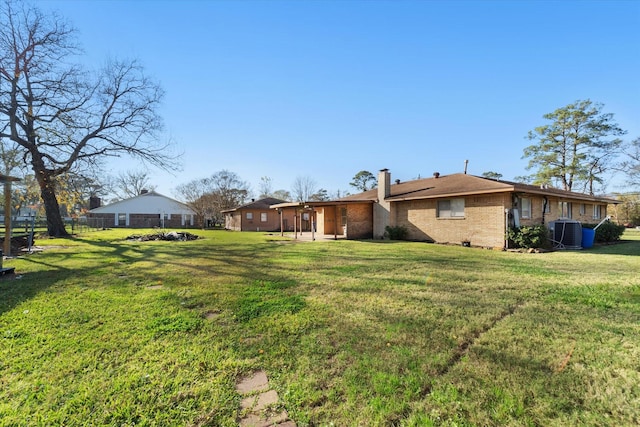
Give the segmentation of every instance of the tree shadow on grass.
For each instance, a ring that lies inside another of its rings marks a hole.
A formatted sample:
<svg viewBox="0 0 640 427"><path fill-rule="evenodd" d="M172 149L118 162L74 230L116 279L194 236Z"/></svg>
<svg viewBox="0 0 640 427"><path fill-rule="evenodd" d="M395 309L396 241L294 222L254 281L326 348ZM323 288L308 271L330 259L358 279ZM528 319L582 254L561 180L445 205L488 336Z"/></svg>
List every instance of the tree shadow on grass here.
<svg viewBox="0 0 640 427"><path fill-rule="evenodd" d="M142 242L123 240L94 240L76 237L73 245L22 256L19 262L25 267L12 278L0 279L0 314L5 312L62 282L76 281L103 275L107 284L110 280L129 281L133 286L142 283L159 283L168 278L178 285L202 278L219 276L228 277L230 284L250 284L258 280L276 282L290 279L290 272L278 268L266 269L259 259L270 256L277 246L261 244L196 244L192 241L182 242L156 241Z"/></svg>

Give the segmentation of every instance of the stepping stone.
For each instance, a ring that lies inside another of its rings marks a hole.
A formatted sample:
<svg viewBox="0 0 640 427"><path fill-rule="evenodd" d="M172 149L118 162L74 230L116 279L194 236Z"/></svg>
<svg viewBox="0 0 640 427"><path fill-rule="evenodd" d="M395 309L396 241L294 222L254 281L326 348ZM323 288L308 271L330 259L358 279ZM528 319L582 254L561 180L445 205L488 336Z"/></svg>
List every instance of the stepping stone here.
<svg viewBox="0 0 640 427"><path fill-rule="evenodd" d="M253 392L266 390L269 388L268 381L265 371L258 371L251 376L243 379L236 385L236 389L238 393L245 395Z"/></svg>
<svg viewBox="0 0 640 427"><path fill-rule="evenodd" d="M257 401L253 409L254 412L258 411L262 411L266 409L270 405L276 404L278 401L278 393L274 390L270 390L257 396Z"/></svg>
<svg viewBox="0 0 640 427"><path fill-rule="evenodd" d="M239 425L241 427L270 427L274 426L285 427L296 427L296 424L289 420L287 422L287 414L285 410L283 412L274 417L270 417L266 418L256 414L251 413L244 418L240 420Z"/></svg>
<svg viewBox="0 0 640 427"><path fill-rule="evenodd" d="M244 427L268 427L272 426L289 427L296 427L295 423L288 419L288 414L286 410L276 413L270 413L270 407L279 403L279 397L277 391L270 389L268 379L264 371L258 371L253 374L241 380L236 386L236 391L244 397L241 402L241 412L246 414L243 418L239 420L239 426Z"/></svg>

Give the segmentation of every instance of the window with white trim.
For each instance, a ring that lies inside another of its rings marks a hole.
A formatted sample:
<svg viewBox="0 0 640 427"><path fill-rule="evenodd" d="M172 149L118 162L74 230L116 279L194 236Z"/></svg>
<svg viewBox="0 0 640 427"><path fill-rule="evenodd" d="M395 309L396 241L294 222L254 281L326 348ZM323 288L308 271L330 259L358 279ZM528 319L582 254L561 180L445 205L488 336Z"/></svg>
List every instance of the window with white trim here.
<svg viewBox="0 0 640 427"><path fill-rule="evenodd" d="M464 218L465 214L464 213L465 203L463 198L440 200L437 203L437 218Z"/></svg>
<svg viewBox="0 0 640 427"><path fill-rule="evenodd" d="M253 213L251 212L246 212L246 219L248 220L252 220L253 218Z"/></svg>
<svg viewBox="0 0 640 427"><path fill-rule="evenodd" d="M558 203L558 208L559 218L562 218L571 219L572 215L572 206L571 202L561 201L559 202Z"/></svg>
<svg viewBox="0 0 640 427"><path fill-rule="evenodd" d="M585 215L586 213L586 203L585 205L584 203L580 205L580 215Z"/></svg>
<svg viewBox="0 0 640 427"><path fill-rule="evenodd" d="M263 222L267 222L268 220L267 216L267 212L261 212L260 217L260 221Z"/></svg>
<svg viewBox="0 0 640 427"><path fill-rule="evenodd" d="M601 219L601 210L602 206L600 205L594 204L593 207L593 219L598 220L596 219Z"/></svg>
<svg viewBox="0 0 640 427"><path fill-rule="evenodd" d="M531 199L529 198L522 198L520 199L521 211L521 218L525 218L526 219L531 218Z"/></svg>

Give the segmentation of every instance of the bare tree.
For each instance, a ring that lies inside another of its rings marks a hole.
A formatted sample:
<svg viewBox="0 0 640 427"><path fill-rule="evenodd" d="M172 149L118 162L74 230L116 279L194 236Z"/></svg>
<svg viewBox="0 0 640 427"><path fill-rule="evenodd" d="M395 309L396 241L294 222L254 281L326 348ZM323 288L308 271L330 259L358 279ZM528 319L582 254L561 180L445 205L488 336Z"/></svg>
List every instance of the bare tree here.
<svg viewBox="0 0 640 427"><path fill-rule="evenodd" d="M242 180L236 173L227 170L223 170L216 173L211 176L212 192L214 207L214 212L213 219L217 222L221 222L223 218L222 211L235 208L241 205L246 201L250 191L250 187L248 183Z"/></svg>
<svg viewBox="0 0 640 427"><path fill-rule="evenodd" d="M202 226L205 227L207 219L210 219L217 223L222 222L223 216L222 211L237 207L245 202L248 196L250 190L249 185L233 172L227 170L223 170L213 174L210 178L197 179L181 185L176 188L176 193L201 217L203 221Z"/></svg>
<svg viewBox="0 0 640 427"><path fill-rule="evenodd" d="M296 201L301 202L309 201L314 193L315 194L317 186L316 182L311 178L307 176L297 176L292 185L292 193L293 197Z"/></svg>
<svg viewBox="0 0 640 427"><path fill-rule="evenodd" d="M210 197L212 191L210 178L203 178L190 181L187 183L177 186L174 192L188 205L189 205L196 215L201 221L201 227L204 229L206 225L206 220L213 216L214 207Z"/></svg>
<svg viewBox="0 0 640 427"><path fill-rule="evenodd" d="M119 173L113 180L113 186L112 190L117 197L124 199L134 197L140 195L144 189L150 191L155 190L156 186L149 184L149 175L148 171L140 170L142 171L129 170Z"/></svg>
<svg viewBox="0 0 640 427"><path fill-rule="evenodd" d="M272 180L271 178L267 176L262 176L261 179L259 190L260 194L259 195L260 198L270 197L272 193Z"/></svg>
<svg viewBox="0 0 640 427"><path fill-rule="evenodd" d="M111 61L94 77L72 62L79 49L74 39L75 30L56 14L44 14L37 8L9 0L5 0L0 7L0 137L7 138L19 145L37 180L46 212L48 233L52 236L68 236L60 211L56 190L56 180L66 173L77 173L84 167L99 168L105 157L128 155L167 170L176 167L167 150L167 144L158 144L158 135L163 123L156 111L163 94L158 84L145 76L143 69L136 61Z"/></svg>

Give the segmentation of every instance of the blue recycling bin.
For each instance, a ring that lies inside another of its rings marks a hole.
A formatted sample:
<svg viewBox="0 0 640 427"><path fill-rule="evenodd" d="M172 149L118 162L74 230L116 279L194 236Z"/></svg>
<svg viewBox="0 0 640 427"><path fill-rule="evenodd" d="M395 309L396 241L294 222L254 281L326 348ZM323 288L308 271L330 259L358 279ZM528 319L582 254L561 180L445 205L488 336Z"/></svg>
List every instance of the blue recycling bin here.
<svg viewBox="0 0 640 427"><path fill-rule="evenodd" d="M595 229L589 228L584 228L583 226L582 231L582 247L585 248L590 248L593 246L595 238Z"/></svg>

